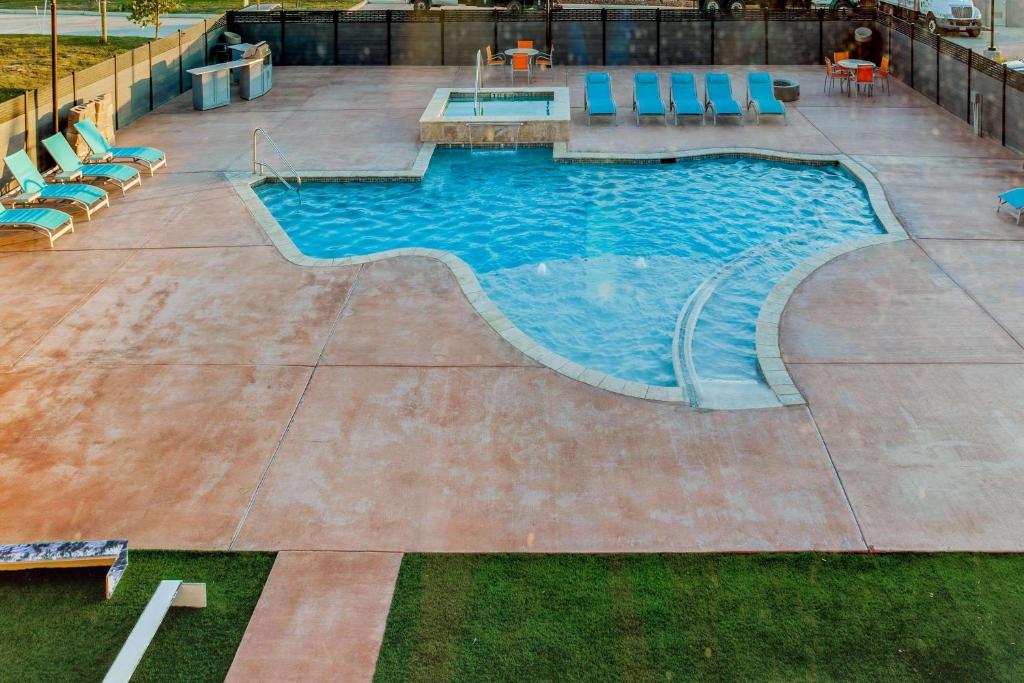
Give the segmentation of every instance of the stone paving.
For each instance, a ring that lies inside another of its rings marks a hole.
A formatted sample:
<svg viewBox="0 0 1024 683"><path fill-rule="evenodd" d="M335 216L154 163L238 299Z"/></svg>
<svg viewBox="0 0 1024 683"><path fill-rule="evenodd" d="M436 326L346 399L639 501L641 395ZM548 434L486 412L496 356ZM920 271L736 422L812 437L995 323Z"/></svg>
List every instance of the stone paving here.
<svg viewBox="0 0 1024 683"><path fill-rule="evenodd" d="M409 170L419 153L417 119L435 89L473 82L465 67L276 68L274 89L264 98L205 113L191 111L188 93L119 133L117 142L165 148L171 165L59 241L53 252L30 234L1 234L0 336L0 539L9 542L105 537L128 538L134 547L301 550L278 563L292 577L360 550L381 553L380 572L392 577L397 553L408 551L679 551L1024 549L1024 347L1024 229L994 212L996 192L1024 184L1020 159L897 82L890 98L825 97L818 69L778 67L774 72L802 80L803 98L790 109L790 125L634 126L629 109L629 69L613 69L619 124L584 125L580 69L558 69L538 79L573 89L572 152L669 152L711 146L747 146L794 152L849 154L875 174L912 239L860 249L829 262L798 286L781 320L781 353L808 405L765 410L707 412L608 393L543 368L502 341L474 311L446 267L429 258L398 258L352 267L307 268L282 259L221 173L249 169L252 127L265 126L302 171ZM259 654L259 629L283 628L290 594L275 587L277 566L242 650ZM373 562L337 572L337 589L361 605L389 583L359 578ZM363 661L372 624L327 620L329 636L351 644L352 661ZM252 663L235 662L242 679Z"/></svg>

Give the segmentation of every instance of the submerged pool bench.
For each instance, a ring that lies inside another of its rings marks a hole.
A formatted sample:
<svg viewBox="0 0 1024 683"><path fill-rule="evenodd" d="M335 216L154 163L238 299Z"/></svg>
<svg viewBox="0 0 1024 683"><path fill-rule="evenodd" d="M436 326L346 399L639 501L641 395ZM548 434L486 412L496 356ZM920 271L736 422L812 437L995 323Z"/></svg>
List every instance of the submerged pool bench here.
<svg viewBox="0 0 1024 683"><path fill-rule="evenodd" d="M193 106L197 110L206 110L228 105L230 101L231 80L231 72L237 69L239 76L239 94L243 99L250 100L263 95L272 88L272 65L270 48L264 41L247 47L241 54L239 58L231 61L187 70L192 77Z"/></svg>

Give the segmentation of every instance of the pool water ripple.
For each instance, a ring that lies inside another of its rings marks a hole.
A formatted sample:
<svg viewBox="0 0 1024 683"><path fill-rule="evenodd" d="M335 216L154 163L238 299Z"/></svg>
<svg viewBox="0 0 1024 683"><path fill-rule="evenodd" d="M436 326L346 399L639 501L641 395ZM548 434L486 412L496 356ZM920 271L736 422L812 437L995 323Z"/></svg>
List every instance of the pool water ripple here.
<svg viewBox="0 0 1024 683"><path fill-rule="evenodd" d="M760 306L775 283L799 261L833 244L884 232L872 211L863 187L842 168L738 158L685 161L674 164L562 164L552 161L550 150L488 151L438 149L421 183L329 183L304 185L301 203L280 184L264 184L255 190L300 250L312 257L333 258L370 254L399 248L422 247L452 252L474 269L485 292L512 322L543 346L586 367L627 380L662 386L676 385L670 350L677 316L693 292L731 262L753 249L754 258L724 275L705 304L694 329L692 352L697 373L705 379L757 380L754 326Z"/></svg>

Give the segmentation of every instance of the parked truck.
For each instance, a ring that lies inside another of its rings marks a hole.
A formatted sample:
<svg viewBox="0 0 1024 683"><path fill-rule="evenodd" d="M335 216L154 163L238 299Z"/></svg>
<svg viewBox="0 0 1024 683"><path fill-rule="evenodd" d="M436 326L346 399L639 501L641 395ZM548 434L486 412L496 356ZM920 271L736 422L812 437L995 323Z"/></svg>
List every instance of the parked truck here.
<svg viewBox="0 0 1024 683"><path fill-rule="evenodd" d="M982 16L980 10L969 0L881 0L878 6L881 10L902 18L923 23L933 34L944 31L965 32L972 37L978 37L982 30Z"/></svg>
<svg viewBox="0 0 1024 683"><path fill-rule="evenodd" d="M982 28L981 13L970 0L879 0L878 6L881 11L912 21L921 23L934 33L946 31L965 32L972 37L980 36ZM762 7L770 9L798 8L824 9L828 11L850 10L859 5L861 0L749 0L701 0L701 7L705 12L716 13L726 12L733 13L756 7Z"/></svg>

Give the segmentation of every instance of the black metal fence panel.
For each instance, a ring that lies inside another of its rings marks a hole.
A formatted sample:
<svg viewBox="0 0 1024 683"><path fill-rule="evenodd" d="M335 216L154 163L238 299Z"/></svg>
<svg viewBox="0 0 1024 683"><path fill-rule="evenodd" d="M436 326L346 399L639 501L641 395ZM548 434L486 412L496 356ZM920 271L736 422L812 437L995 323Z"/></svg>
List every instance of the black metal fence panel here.
<svg viewBox="0 0 1024 683"><path fill-rule="evenodd" d="M605 62L609 64L649 66L658 64L659 48L657 11L652 9L642 10L607 10L605 18Z"/></svg>
<svg viewBox="0 0 1024 683"><path fill-rule="evenodd" d="M723 65L736 64L750 64L754 65L765 64L766 54L766 23L761 17L751 20L714 21L714 63Z"/></svg>
<svg viewBox="0 0 1024 683"><path fill-rule="evenodd" d="M1002 80L972 68L971 90L976 93L980 93L982 97L982 124L981 129L984 136L1001 140L1003 131L1002 118Z"/></svg>
<svg viewBox="0 0 1024 683"><path fill-rule="evenodd" d="M228 20L230 30L242 36L245 42L255 43L263 41L267 42L274 56L275 62L279 64L288 64L283 48L283 41L286 31L280 12L230 12Z"/></svg>
<svg viewBox="0 0 1024 683"><path fill-rule="evenodd" d="M913 66L913 87L919 92L933 102L938 101L937 37L928 31L915 31L913 42L914 57Z"/></svg>
<svg viewBox="0 0 1024 683"><path fill-rule="evenodd" d="M543 19L506 21L501 19L495 23L495 35L493 48L498 52L517 47L518 40L531 40L536 48L543 50L548 46L547 21ZM556 44L556 60L560 56L557 53L563 51L563 46ZM500 16L505 16L502 12Z"/></svg>
<svg viewBox="0 0 1024 683"><path fill-rule="evenodd" d="M767 36L767 64L788 64L799 65L822 64L820 52L819 35L821 28L819 21L770 21L766 24Z"/></svg>
<svg viewBox="0 0 1024 683"><path fill-rule="evenodd" d="M1013 87L1008 87L1006 91L1005 116L1005 145L1019 151L1024 151L1024 75L1021 75L1020 84Z"/></svg>
<svg viewBox="0 0 1024 683"><path fill-rule="evenodd" d="M939 104L948 111L965 121L969 120L969 102L968 67L969 50L948 41L943 41L938 59ZM967 54L951 50L957 48Z"/></svg>
<svg viewBox="0 0 1024 683"><path fill-rule="evenodd" d="M443 64L448 65L473 65L477 51L488 45L492 45L494 41L494 22L488 19L487 21L444 21L443 26L444 31L443 35L444 49ZM451 14L470 15L477 13L463 12L454 12Z"/></svg>
<svg viewBox="0 0 1024 683"><path fill-rule="evenodd" d="M661 40L660 55L662 64L698 65L713 64L712 45L712 22L704 20L672 20L671 12L663 12L660 27Z"/></svg>
<svg viewBox="0 0 1024 683"><path fill-rule="evenodd" d="M913 71L912 66L914 61L912 52L913 44L909 34L900 31L894 26L890 36L891 69L894 77L907 85L913 86Z"/></svg>
<svg viewBox="0 0 1024 683"><path fill-rule="evenodd" d="M284 53L276 56L280 64L318 65L330 65L335 63L334 30L335 23L332 12L287 12L283 12L283 37Z"/></svg>
<svg viewBox="0 0 1024 683"><path fill-rule="evenodd" d="M558 49L558 63L570 65L601 65L606 63L604 34L605 24L602 20L602 10L561 10L553 13L551 26L552 42Z"/></svg>
<svg viewBox="0 0 1024 683"><path fill-rule="evenodd" d="M389 36L390 24L387 11L361 11L359 12L338 12L336 64L345 65L387 65L389 61Z"/></svg>
<svg viewBox="0 0 1024 683"><path fill-rule="evenodd" d="M440 21L440 13L392 12L390 48L390 63L394 65L442 65L444 52L443 37L443 27Z"/></svg>

